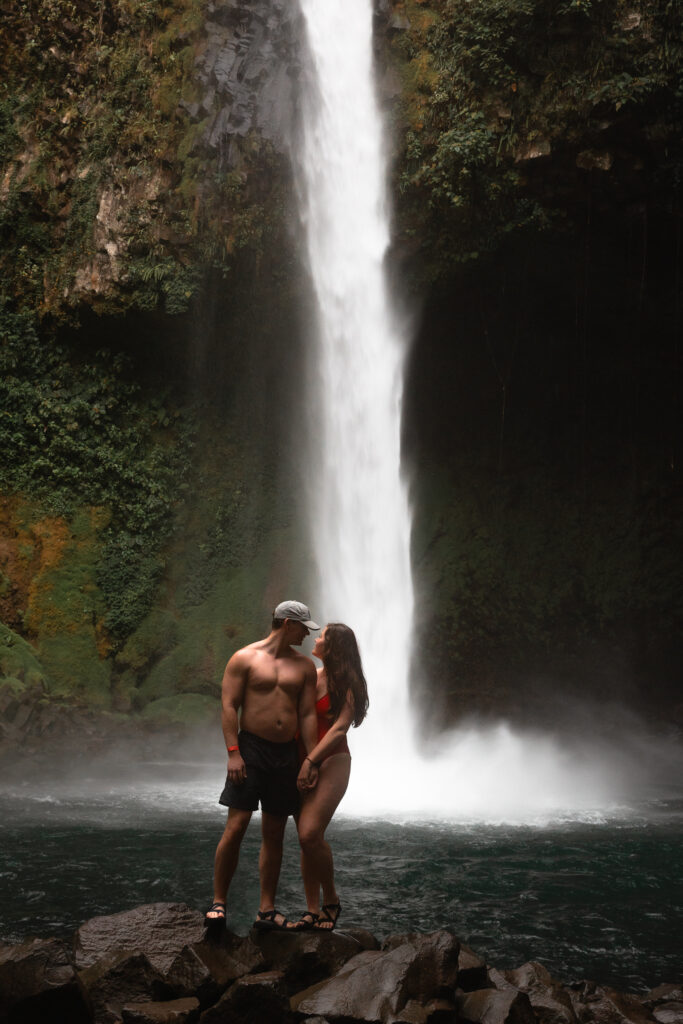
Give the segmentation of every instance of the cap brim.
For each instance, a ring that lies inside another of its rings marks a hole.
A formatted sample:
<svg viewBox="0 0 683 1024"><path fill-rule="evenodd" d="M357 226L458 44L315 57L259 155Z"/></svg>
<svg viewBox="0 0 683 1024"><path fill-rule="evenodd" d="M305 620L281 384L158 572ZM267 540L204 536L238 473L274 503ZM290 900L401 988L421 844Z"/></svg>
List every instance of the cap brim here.
<svg viewBox="0 0 683 1024"><path fill-rule="evenodd" d="M320 630L321 626L311 620L303 620L303 624L308 628L314 630Z"/></svg>

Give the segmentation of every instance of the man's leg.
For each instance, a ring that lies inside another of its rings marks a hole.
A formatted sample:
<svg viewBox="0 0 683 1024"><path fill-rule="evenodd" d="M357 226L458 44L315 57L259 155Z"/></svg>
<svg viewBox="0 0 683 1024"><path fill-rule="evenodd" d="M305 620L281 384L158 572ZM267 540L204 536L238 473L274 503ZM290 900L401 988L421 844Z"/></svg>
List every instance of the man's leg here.
<svg viewBox="0 0 683 1024"><path fill-rule="evenodd" d="M239 857L240 846L253 812L229 807L228 817L225 829L216 849L214 868L214 901L225 903L228 889L236 869ZM212 917L218 917L217 913L206 915Z"/></svg>
<svg viewBox="0 0 683 1024"><path fill-rule="evenodd" d="M280 872L283 849L283 838L287 820L287 816L277 815L262 811L262 842L259 860L261 894L260 911L274 910L275 905L275 898Z"/></svg>

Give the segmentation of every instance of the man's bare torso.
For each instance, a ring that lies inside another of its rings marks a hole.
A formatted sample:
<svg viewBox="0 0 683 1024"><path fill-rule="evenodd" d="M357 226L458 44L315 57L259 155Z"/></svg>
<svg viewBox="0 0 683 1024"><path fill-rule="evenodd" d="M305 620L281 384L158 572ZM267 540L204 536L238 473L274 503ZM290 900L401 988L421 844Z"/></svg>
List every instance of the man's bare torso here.
<svg viewBox="0 0 683 1024"><path fill-rule="evenodd" d="M247 667L240 722L240 728L270 741L285 742L294 738L298 724L298 704L309 664L309 659L292 650L278 657L268 650L265 641L259 641L243 649Z"/></svg>

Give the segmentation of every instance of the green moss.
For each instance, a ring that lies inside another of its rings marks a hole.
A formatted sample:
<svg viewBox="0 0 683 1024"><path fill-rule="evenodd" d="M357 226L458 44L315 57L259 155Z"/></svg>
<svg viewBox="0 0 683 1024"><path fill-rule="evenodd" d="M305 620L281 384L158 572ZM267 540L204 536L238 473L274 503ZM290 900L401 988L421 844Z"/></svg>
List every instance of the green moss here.
<svg viewBox="0 0 683 1024"><path fill-rule="evenodd" d="M269 626L268 608L264 608L264 595L268 593L273 563L281 552L295 549L291 531L274 530L263 533L257 546L252 548L252 558L246 558L238 570L220 566L212 572L213 581L206 580L206 589L201 595L195 590L192 604L184 608L176 623L176 642L172 649L155 664L139 687L142 700L153 700L170 692L181 693L192 692L218 697L224 668L229 658L235 651L265 634Z"/></svg>
<svg viewBox="0 0 683 1024"><path fill-rule="evenodd" d="M147 705L141 713L141 718L148 723L153 723L161 727L167 727L173 725L191 726L214 722L219 718L220 703L215 699L196 694L185 694L157 699Z"/></svg>
<svg viewBox="0 0 683 1024"><path fill-rule="evenodd" d="M23 638L4 624L0 623L0 675L2 679L2 685L7 685L14 690L20 688L44 690L47 686L45 670L38 657L37 650Z"/></svg>
<svg viewBox="0 0 683 1024"><path fill-rule="evenodd" d="M101 626L104 609L102 596L95 579L99 556L101 517L96 510L79 510L69 522L62 519L44 520L34 526L40 537L43 554L42 568L32 579L29 604L24 617L24 624L30 635L35 636L35 645L49 679L49 693L53 696L69 696L83 699L89 704L105 707L109 706L110 666L100 656Z"/></svg>
<svg viewBox="0 0 683 1024"><path fill-rule="evenodd" d="M165 609L156 608L141 621L116 657L117 665L125 669L132 669L134 674L148 669L151 664L169 651L175 644L179 627L172 613Z"/></svg>

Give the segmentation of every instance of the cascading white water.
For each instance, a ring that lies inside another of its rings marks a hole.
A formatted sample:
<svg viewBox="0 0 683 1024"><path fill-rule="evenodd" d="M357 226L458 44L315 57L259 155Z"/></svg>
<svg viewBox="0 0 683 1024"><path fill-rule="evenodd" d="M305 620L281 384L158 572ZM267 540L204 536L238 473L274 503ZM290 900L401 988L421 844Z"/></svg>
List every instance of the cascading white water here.
<svg viewBox="0 0 683 1024"><path fill-rule="evenodd" d="M383 126L373 82L372 0L299 0L305 23L308 76L303 98L302 141L294 159L318 317L315 395L309 396L315 419L314 439L319 448L307 470L316 487L311 499L311 527L321 582L313 615L348 622L357 633L371 696L370 715L358 732L352 732L353 778L342 808L349 813L526 818L563 808L582 808L606 802L607 795L590 763L583 760L583 775L575 763L541 738L521 739L504 726L487 731L472 729L444 739L440 754L425 760L417 749L409 717L408 686L414 603L409 554L411 524L408 499L400 468L400 425L403 363L408 339L393 313L384 268L389 230Z"/></svg>
<svg viewBox="0 0 683 1024"><path fill-rule="evenodd" d="M317 428L320 456L313 464L312 527L320 576L319 605L324 619L347 621L357 632L367 676L372 682L372 715L354 739L354 754L372 750L374 757L389 741L378 725L390 715L400 736L408 736L407 685L413 600L409 553L410 519L406 489L400 477L400 431L402 371L406 342L392 315L383 266L389 239L382 124L374 89L372 47L372 8L368 0L301 0L312 67L310 88L305 92L301 154L302 206L306 226L310 268L318 305ZM360 771L355 773L354 788L365 786Z"/></svg>

